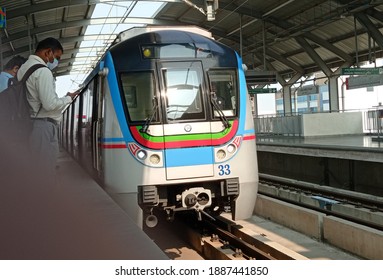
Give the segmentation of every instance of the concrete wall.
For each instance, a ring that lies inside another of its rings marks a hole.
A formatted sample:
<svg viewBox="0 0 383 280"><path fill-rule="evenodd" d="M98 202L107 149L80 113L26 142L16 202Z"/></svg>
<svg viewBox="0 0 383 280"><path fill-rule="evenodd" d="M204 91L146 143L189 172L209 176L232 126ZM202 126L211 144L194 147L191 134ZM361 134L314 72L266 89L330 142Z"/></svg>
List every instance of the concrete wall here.
<svg viewBox="0 0 383 280"><path fill-rule="evenodd" d="M254 212L255 214L314 238L318 240L322 240L327 243L359 256L368 259L372 259L383 260L383 232L345 220L331 216L327 216L321 213L265 196L259 194Z"/></svg>
<svg viewBox="0 0 383 280"><path fill-rule="evenodd" d="M360 256L362 256L368 259L383 260L383 233L380 231L356 224L334 217L329 216L323 218L323 224L324 240L329 243Z"/></svg>
<svg viewBox="0 0 383 280"><path fill-rule="evenodd" d="M322 215L318 215L318 213L314 211L300 207L275 199L263 196L264 195L258 195L254 213L258 215L268 219L279 224L295 230L311 237L313 237L319 240L321 239L321 231Z"/></svg>
<svg viewBox="0 0 383 280"><path fill-rule="evenodd" d="M359 134L363 133L363 112L351 112L347 113L330 113L308 114L302 114L303 120L303 136L307 137L314 136L338 135Z"/></svg>
<svg viewBox="0 0 383 280"><path fill-rule="evenodd" d="M321 185L325 185L337 188L350 190L379 196L383 196L383 163L333 158L327 158L326 155L319 154L312 156L290 154L297 149L290 148L286 153L268 152L257 151L259 172L262 173ZM347 155L353 154L351 152L339 151ZM371 156L360 154L370 160ZM313 153L316 152L313 148Z"/></svg>

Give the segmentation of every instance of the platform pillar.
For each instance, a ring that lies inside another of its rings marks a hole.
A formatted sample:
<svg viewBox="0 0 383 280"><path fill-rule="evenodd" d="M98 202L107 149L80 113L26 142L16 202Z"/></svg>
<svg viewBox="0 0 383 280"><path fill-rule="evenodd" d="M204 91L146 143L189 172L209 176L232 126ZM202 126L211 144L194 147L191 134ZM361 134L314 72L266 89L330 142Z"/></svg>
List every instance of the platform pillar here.
<svg viewBox="0 0 383 280"><path fill-rule="evenodd" d="M291 100L291 85L287 85L289 86L283 86L283 97L284 113L285 117L287 115L291 115L292 111Z"/></svg>
<svg viewBox="0 0 383 280"><path fill-rule="evenodd" d="M330 112L339 112L339 103L338 84L338 77L334 76L333 77L329 77L329 83L328 87L329 91Z"/></svg>

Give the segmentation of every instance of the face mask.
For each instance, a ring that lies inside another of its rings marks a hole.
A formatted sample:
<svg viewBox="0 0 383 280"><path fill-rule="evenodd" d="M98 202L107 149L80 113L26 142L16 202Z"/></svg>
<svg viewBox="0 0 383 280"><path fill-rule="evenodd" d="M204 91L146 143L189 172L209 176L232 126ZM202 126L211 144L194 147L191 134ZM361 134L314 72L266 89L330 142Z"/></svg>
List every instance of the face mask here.
<svg viewBox="0 0 383 280"><path fill-rule="evenodd" d="M54 60L52 63L48 61L47 65L50 70L52 70L57 67L58 63L59 63L57 59L55 57Z"/></svg>

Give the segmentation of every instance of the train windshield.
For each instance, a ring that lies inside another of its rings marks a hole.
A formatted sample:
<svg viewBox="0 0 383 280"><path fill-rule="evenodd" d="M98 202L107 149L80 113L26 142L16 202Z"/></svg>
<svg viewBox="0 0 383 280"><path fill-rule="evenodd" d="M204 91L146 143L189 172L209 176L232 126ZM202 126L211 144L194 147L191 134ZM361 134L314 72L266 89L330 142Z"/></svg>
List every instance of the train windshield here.
<svg viewBox="0 0 383 280"><path fill-rule="evenodd" d="M214 113L214 117L220 117L220 111L227 117L232 117L237 116L238 112L238 100L237 79L237 75L235 70L226 69L224 70L212 70L208 71L208 75L210 84L210 89L215 99L215 103L219 108L213 108Z"/></svg>
<svg viewBox="0 0 383 280"><path fill-rule="evenodd" d="M151 122L156 122L158 119L158 115L156 103L154 75L154 73L150 71L144 71L140 72L122 73L120 79L121 77L122 88L126 106L128 110L130 120L134 122L137 121L146 121L151 118Z"/></svg>
<svg viewBox="0 0 383 280"><path fill-rule="evenodd" d="M163 82L166 94L165 102L167 119L170 121L188 120L197 119L205 119L205 114L202 95L202 67L200 62L185 62L181 63L177 62L163 63L161 71L162 73Z"/></svg>

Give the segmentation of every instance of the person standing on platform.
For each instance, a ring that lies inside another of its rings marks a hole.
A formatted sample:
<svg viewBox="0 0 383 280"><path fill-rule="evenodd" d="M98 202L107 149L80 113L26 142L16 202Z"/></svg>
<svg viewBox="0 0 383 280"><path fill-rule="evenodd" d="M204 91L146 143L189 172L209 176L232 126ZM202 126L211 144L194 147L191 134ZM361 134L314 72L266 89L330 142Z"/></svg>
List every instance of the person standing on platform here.
<svg viewBox="0 0 383 280"><path fill-rule="evenodd" d="M9 85L10 79L16 77L16 75L19 69L23 63L27 60L23 57L18 55L12 58L8 61L4 67L4 69L0 74L0 92L1 92L6 89Z"/></svg>
<svg viewBox="0 0 383 280"><path fill-rule="evenodd" d="M59 98L56 92L55 80L52 71L58 64L63 52L63 47L57 39L49 37L39 42L37 46L34 54L29 56L28 60L21 66L16 76L20 80L31 66L38 64L43 64L47 66L38 69L30 76L26 82L27 90L27 99L31 108L31 116L33 123L33 127L29 141L34 162L37 166L33 167L43 168L45 175L54 177L57 157L59 152L58 139L58 125L62 117L62 111L76 96L78 92L72 93L68 92L66 96Z"/></svg>

